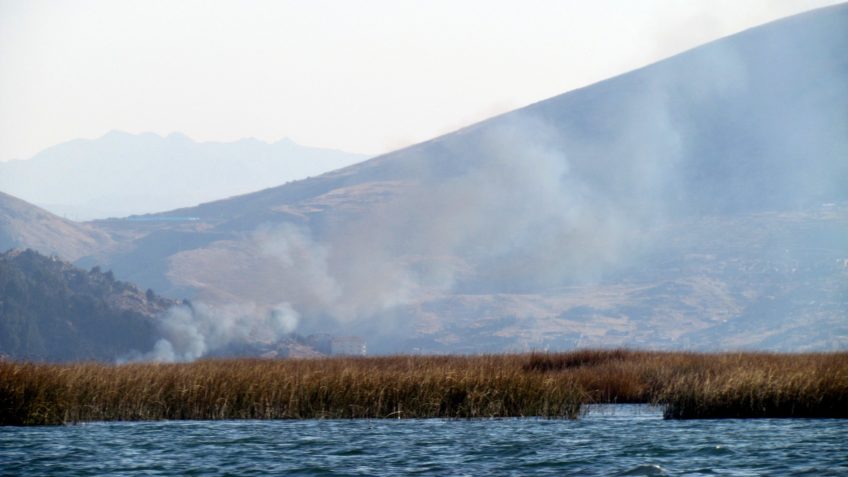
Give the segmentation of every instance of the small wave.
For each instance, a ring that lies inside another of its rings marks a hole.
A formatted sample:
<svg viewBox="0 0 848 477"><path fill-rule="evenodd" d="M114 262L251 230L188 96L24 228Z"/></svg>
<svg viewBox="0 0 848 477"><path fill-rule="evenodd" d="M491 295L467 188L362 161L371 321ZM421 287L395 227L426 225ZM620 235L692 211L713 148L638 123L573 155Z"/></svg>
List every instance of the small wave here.
<svg viewBox="0 0 848 477"><path fill-rule="evenodd" d="M719 445L711 445L709 446L705 446L699 447L693 450L691 454L698 456L717 456L734 455L735 451L725 446Z"/></svg>
<svg viewBox="0 0 848 477"><path fill-rule="evenodd" d="M624 471L618 474L620 476L665 476L669 475L667 471L660 466L655 464L642 464Z"/></svg>

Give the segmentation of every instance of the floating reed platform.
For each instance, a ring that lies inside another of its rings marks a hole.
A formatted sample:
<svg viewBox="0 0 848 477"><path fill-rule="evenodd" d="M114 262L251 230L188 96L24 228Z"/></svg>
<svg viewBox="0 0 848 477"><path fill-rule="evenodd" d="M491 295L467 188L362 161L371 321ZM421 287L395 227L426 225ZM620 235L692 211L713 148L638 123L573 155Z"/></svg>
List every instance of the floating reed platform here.
<svg viewBox="0 0 848 477"><path fill-rule="evenodd" d="M519 417L576 418L584 403L648 403L664 405L666 418L771 417L848 417L848 353L804 354L734 353L708 354L611 350L586 350L567 353L472 356L406 356L288 360L208 360L183 364L44 364L0 361L0 425L60 424L87 421L189 419L425 418L468 418Z"/></svg>

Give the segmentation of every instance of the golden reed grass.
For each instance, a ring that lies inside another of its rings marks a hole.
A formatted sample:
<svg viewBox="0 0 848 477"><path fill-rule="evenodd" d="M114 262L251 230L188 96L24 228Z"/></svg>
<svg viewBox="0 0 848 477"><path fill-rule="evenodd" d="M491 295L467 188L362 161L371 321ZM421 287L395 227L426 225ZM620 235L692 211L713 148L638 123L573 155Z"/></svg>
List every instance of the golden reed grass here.
<svg viewBox="0 0 848 477"><path fill-rule="evenodd" d="M524 368L550 372L568 373L584 392L588 402L648 403L665 406L664 417L679 419L781 417L848 417L848 353L779 354L775 353L718 353L714 354L617 350L585 350L571 353L531 356Z"/></svg>
<svg viewBox="0 0 848 477"><path fill-rule="evenodd" d="M575 418L584 403L650 403L664 405L669 418L755 417L848 417L848 353L804 354L735 353L707 354L618 350L584 350L566 353L469 356L405 356L292 360L209 360L186 364L44 364L0 362L0 425L54 424L98 420L367 418L469 418L534 416L552 418Z"/></svg>
<svg viewBox="0 0 848 477"><path fill-rule="evenodd" d="M400 357L293 360L228 360L202 361L189 364L133 364L127 365L77 364L59 365L0 362L0 425L52 424L98 420L361 418L414 418L435 417L458 418L537 416L552 418L574 418L579 411L581 400L580 392L567 377L524 372L520 366L507 364L516 358L502 356L474 357Z"/></svg>
<svg viewBox="0 0 848 477"><path fill-rule="evenodd" d="M677 374L667 381L657 395L655 400L666 404L665 413L666 418L739 418L762 417L819 417L848 418L848 353L826 354L780 355L774 354L742 354L720 355L704 362L687 373Z"/></svg>

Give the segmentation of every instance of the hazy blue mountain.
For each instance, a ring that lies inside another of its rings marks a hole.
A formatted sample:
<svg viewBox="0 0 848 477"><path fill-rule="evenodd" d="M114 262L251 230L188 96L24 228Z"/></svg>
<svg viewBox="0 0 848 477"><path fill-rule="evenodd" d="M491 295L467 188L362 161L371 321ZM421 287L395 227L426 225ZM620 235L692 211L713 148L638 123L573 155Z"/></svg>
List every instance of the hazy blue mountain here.
<svg viewBox="0 0 848 477"><path fill-rule="evenodd" d="M317 177L253 193L154 215L91 223L121 244L101 256L102 264L145 286L214 306L238 304L258 310L288 309L299 333L322 332L367 336L369 350L403 352L413 350L474 352L604 345L710 349L828 349L848 347L848 123L848 3L784 19L713 42L652 65L464 128L450 134Z"/></svg>
<svg viewBox="0 0 848 477"><path fill-rule="evenodd" d="M28 160L0 162L0 190L71 219L84 220L155 212L194 205L211 200L255 191L315 175L364 160L365 156L338 151L300 146L286 139L270 144L254 139L245 139L230 143L196 142L178 132L163 138L153 133L135 134L114 131L94 140L74 140L47 149Z"/></svg>

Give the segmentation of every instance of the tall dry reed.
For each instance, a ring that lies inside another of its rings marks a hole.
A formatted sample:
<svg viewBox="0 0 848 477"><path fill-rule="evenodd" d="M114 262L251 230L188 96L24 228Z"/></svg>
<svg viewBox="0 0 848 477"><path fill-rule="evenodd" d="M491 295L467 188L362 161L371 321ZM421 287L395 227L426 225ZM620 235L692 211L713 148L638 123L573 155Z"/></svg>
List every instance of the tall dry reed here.
<svg viewBox="0 0 848 477"><path fill-rule="evenodd" d="M832 354L777 355L773 354L730 354L718 356L692 372L673 376L657 394L655 401L665 404L665 417L683 419L702 418L819 417L848 418L848 353Z"/></svg>
<svg viewBox="0 0 848 477"><path fill-rule="evenodd" d="M298 360L238 360L204 361L188 364L137 364L118 366L95 364L54 365L0 362L0 424L52 424L97 420L359 418L416 418L435 417L458 418L534 416L553 418L574 418L579 411L582 395L566 376L552 376L524 372L520 366L505 364L511 358L495 356L476 357L419 357L353 358Z"/></svg>
<svg viewBox="0 0 848 477"><path fill-rule="evenodd" d="M132 364L128 365L78 364L60 365L0 362L0 424L53 424L97 420L369 418L466 418L535 416L557 418L576 418L582 403L651 403L665 405L668 418L742 417L848 417L848 353L804 354L732 353L708 354L619 350L584 350L569 353L475 356L405 356L295 360L214 360L183 364Z"/></svg>

